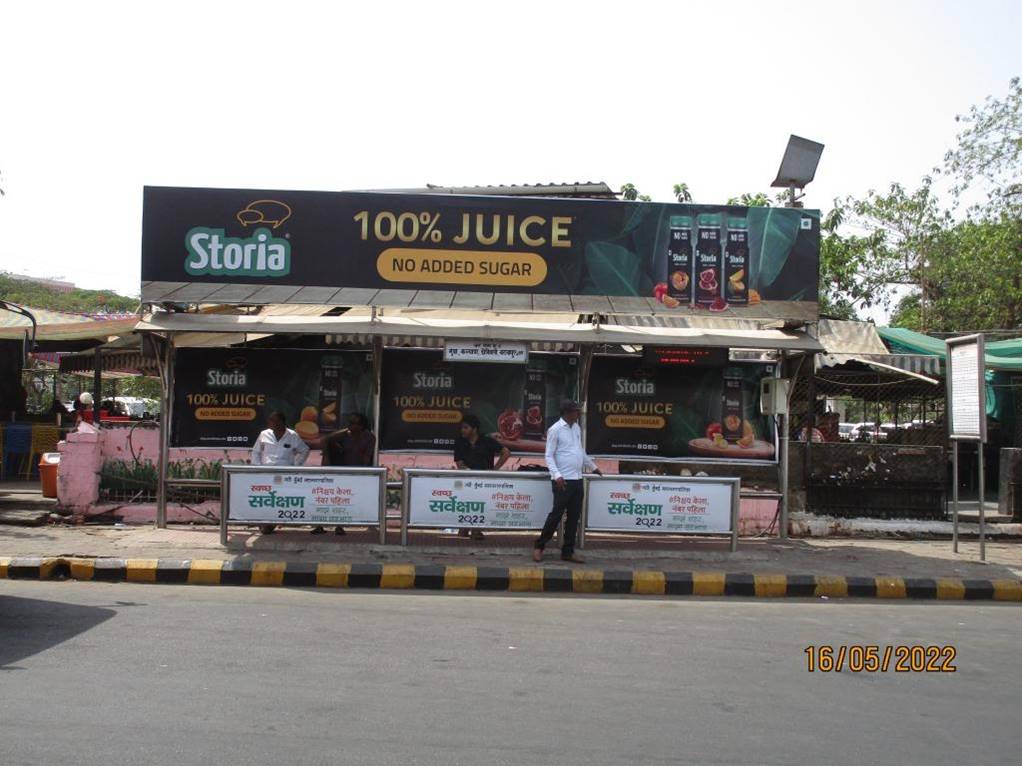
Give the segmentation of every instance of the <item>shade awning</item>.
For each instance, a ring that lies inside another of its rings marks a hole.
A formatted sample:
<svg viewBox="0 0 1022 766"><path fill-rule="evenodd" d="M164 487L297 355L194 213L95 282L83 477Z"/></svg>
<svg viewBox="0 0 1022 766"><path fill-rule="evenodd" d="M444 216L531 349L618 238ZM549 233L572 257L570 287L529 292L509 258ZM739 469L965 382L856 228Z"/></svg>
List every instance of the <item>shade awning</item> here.
<svg viewBox="0 0 1022 766"><path fill-rule="evenodd" d="M803 331L765 328L751 320L710 320L704 325L689 321L685 326L648 326L624 322L622 317L616 317L615 322L602 325L578 321L577 317L557 315L558 322L550 315L507 315L472 312L467 316L451 312L415 312L393 315L384 314L373 317L364 311L354 311L338 316L226 315L158 312L140 321L135 329L145 332L208 332L345 336L365 339L384 336L539 342L565 344L663 345L744 347L814 352L823 349L819 342Z"/></svg>

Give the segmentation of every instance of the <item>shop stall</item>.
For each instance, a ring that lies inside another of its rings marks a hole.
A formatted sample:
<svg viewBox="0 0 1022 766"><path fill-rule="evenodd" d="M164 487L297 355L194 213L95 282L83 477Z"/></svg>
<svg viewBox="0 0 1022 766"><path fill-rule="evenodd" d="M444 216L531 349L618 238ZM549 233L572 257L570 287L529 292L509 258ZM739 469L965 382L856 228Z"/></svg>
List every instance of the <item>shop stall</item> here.
<svg viewBox="0 0 1022 766"><path fill-rule="evenodd" d="M745 466L776 467L783 451L783 429L759 412L760 380L779 376L782 359L821 350L815 334L819 215L813 211L546 199L358 193L313 193L184 189L146 189L142 297L149 310L136 329L151 338L164 390L157 521L166 522L167 455L172 448L235 450L251 444L271 411L283 411L301 437L314 445L355 411L370 416L381 466L401 455L448 455L463 416L470 413L524 466L542 469L545 431L557 419L560 399L577 397L583 404L586 451L616 467L619 460L641 460L651 465L709 461L739 477ZM428 507L408 486L406 523L420 523ZM220 347L189 348L180 341L198 336L224 339ZM731 534L736 531L714 523L705 530ZM535 499L525 515L543 513ZM235 307L211 312L209 304Z"/></svg>

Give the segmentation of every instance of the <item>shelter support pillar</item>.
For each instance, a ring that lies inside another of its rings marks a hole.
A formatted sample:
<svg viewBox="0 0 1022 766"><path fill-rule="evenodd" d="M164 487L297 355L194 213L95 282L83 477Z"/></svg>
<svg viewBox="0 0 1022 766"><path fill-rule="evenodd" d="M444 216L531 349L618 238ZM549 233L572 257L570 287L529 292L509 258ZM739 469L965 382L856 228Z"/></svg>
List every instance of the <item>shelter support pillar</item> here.
<svg viewBox="0 0 1022 766"><path fill-rule="evenodd" d="M93 394L93 421L94 425L100 425L101 417L100 413L102 396L102 348L97 346L95 350L94 357Z"/></svg>
<svg viewBox="0 0 1022 766"><path fill-rule="evenodd" d="M161 389L161 409L159 435L159 466L157 494L156 524L158 528L167 528L167 481L169 473L169 457L170 425L172 414L174 353L174 337L170 333L162 350L162 361L160 373Z"/></svg>
<svg viewBox="0 0 1022 766"><path fill-rule="evenodd" d="M782 540L788 538L789 479L789 416L787 411L790 406L790 396L794 386L789 389L789 402L783 413L778 416L779 443L780 451L780 487L779 536ZM787 376L786 363L786 351L780 350L782 375Z"/></svg>

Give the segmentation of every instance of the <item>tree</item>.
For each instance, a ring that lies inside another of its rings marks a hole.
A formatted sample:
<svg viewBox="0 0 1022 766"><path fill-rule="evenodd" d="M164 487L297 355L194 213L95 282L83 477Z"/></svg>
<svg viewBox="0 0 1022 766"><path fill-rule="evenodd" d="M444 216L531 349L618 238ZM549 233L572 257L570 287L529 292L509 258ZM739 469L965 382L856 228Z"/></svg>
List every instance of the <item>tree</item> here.
<svg viewBox="0 0 1022 766"><path fill-rule="evenodd" d="M673 185L673 193L675 198L678 203L692 203L692 196L689 187L687 183L681 182Z"/></svg>
<svg viewBox="0 0 1022 766"><path fill-rule="evenodd" d="M890 308L895 295L895 285L907 285L917 288L920 296L920 320L925 330L928 306L935 297L935 281L932 273L935 263L947 256L947 233L951 225L951 216L940 204L932 188L932 179L925 178L918 189L909 192L899 183L892 183L886 193L871 191L862 199L850 197L835 201L835 209L826 217L821 245L821 280L835 305L868 308L874 306ZM841 234L840 227L852 228L852 234Z"/></svg>
<svg viewBox="0 0 1022 766"><path fill-rule="evenodd" d="M918 330L941 331L959 331L1022 328L1022 233L1017 221L1004 214L999 220L991 217L973 218L958 223L945 232L937 244L936 254L927 275L928 303L923 303L923 293L914 293L902 298L891 319L892 324Z"/></svg>
<svg viewBox="0 0 1022 766"><path fill-rule="evenodd" d="M758 192L754 194L744 193L739 196L729 198L725 204L735 206L760 207L770 207L772 203L771 199L766 193Z"/></svg>
<svg viewBox="0 0 1022 766"><path fill-rule="evenodd" d="M621 187L620 192L622 199L628 201L642 201L647 202L652 200L649 195L640 194L637 188L631 183L626 183Z"/></svg>
<svg viewBox="0 0 1022 766"><path fill-rule="evenodd" d="M954 178L953 191L957 197L980 180L985 184L989 193L989 204L997 211L1006 207L1017 213L1022 209L1022 83L1017 76L1010 81L1008 94L1001 100L988 96L982 105L972 107L967 114L956 116L956 121L965 126L957 136L957 146L945 154L945 172Z"/></svg>

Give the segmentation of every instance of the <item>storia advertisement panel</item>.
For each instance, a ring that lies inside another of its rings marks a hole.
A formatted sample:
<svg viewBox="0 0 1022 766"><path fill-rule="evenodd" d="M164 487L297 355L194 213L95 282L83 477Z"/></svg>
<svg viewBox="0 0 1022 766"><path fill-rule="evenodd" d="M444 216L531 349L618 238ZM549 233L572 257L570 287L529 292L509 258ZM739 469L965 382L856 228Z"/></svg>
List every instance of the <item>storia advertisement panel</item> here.
<svg viewBox="0 0 1022 766"><path fill-rule="evenodd" d="M819 211L781 208L758 208L568 199L350 192L326 192L149 187L144 191L142 253L143 300L164 300L166 285L195 283L415 290L437 290L651 298L676 311L722 312L813 320L818 313Z"/></svg>

